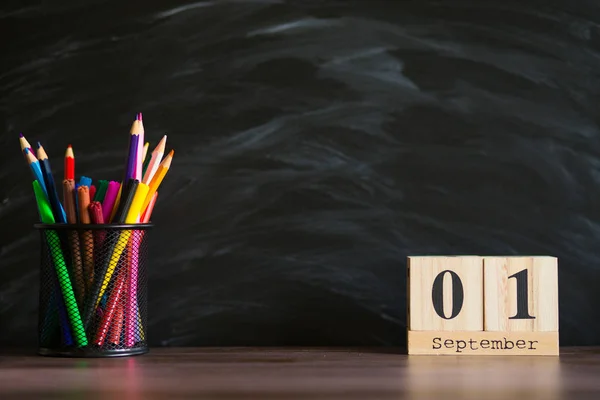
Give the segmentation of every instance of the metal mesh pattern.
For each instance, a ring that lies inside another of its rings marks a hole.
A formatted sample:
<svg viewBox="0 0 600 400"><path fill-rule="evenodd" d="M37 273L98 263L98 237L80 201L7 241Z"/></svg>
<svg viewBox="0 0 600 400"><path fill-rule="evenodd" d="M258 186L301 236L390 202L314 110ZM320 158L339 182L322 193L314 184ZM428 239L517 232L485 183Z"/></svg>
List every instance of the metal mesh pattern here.
<svg viewBox="0 0 600 400"><path fill-rule="evenodd" d="M66 225L38 225L41 235L41 255L39 332L40 354L94 357L140 354L147 351L146 331L147 321L147 277L145 260L147 253L146 226L137 225L114 227L107 225L72 226Z"/></svg>

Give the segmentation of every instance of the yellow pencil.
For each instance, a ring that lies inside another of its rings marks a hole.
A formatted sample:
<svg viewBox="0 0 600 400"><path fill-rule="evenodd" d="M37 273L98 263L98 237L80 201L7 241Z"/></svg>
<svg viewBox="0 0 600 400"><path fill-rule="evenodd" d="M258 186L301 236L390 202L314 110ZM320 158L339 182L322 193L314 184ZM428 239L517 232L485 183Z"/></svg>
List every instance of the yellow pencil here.
<svg viewBox="0 0 600 400"><path fill-rule="evenodd" d="M121 233L110 259L108 266L100 292L96 300L95 308L97 307L110 281L116 267L123 252L127 247L128 242L131 236L132 232L131 230L126 230ZM148 192L149 186L140 182L135 194L125 220L125 224L133 224L137 222L137 217L140 213L141 206Z"/></svg>
<svg viewBox="0 0 600 400"><path fill-rule="evenodd" d="M142 158L142 163L145 162L146 156L147 156L147 152L149 147L149 142L146 142L143 149Z"/></svg>

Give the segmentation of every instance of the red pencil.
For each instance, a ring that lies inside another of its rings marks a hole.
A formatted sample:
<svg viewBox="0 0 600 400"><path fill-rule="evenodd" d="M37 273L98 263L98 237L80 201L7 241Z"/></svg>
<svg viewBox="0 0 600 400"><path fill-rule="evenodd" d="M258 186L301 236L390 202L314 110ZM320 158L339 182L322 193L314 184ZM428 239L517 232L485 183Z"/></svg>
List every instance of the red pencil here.
<svg viewBox="0 0 600 400"><path fill-rule="evenodd" d="M103 346L105 340L109 333L109 328L115 312L118 312L118 305L123 292L124 282L125 284L125 271L120 271L115 284L108 300L107 306L102 317L102 319L95 336L94 343L98 346Z"/></svg>
<svg viewBox="0 0 600 400"><path fill-rule="evenodd" d="M122 331L123 327L124 317L124 306L122 301L116 306L117 308L115 311L111 325L109 329L109 335L108 340L110 344L115 345L119 345ZM128 283L126 279L123 284L121 296L126 296L128 292Z"/></svg>
<svg viewBox="0 0 600 400"><path fill-rule="evenodd" d="M66 151L64 163L64 179L73 180L75 179L75 160L73 150L71 145L69 144L67 149Z"/></svg>
<svg viewBox="0 0 600 400"><path fill-rule="evenodd" d="M141 222L144 223L149 223L154 206L157 200L158 192L155 192L150 202L141 217Z"/></svg>

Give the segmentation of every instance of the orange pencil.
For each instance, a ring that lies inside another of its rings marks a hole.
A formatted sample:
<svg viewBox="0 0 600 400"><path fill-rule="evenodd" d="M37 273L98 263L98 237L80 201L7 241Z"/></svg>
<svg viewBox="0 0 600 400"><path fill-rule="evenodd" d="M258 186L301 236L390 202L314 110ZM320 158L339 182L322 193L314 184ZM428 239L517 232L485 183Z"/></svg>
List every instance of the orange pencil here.
<svg viewBox="0 0 600 400"><path fill-rule="evenodd" d="M171 165L172 159L174 154L174 150L171 150L169 154L165 157L159 166L158 169L149 185L149 190L141 209L141 213L143 214L151 200L161 183L169 169Z"/></svg>

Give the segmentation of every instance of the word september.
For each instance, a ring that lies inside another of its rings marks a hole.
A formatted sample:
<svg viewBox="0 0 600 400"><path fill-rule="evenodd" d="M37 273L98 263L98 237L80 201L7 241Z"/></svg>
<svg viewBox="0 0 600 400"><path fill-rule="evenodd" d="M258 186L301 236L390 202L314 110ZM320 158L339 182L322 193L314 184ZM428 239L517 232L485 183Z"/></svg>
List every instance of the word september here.
<svg viewBox="0 0 600 400"><path fill-rule="evenodd" d="M464 340L459 339L455 340L451 339L446 339L442 341L442 337L434 337L432 341L432 349L437 350L443 347L447 349L456 349L456 353L460 353L464 350L477 351L481 349L502 350L511 350L515 349L524 350L537 350L535 344L539 342L536 340L509 340L505 337L500 340L484 339L478 340L474 339Z"/></svg>

